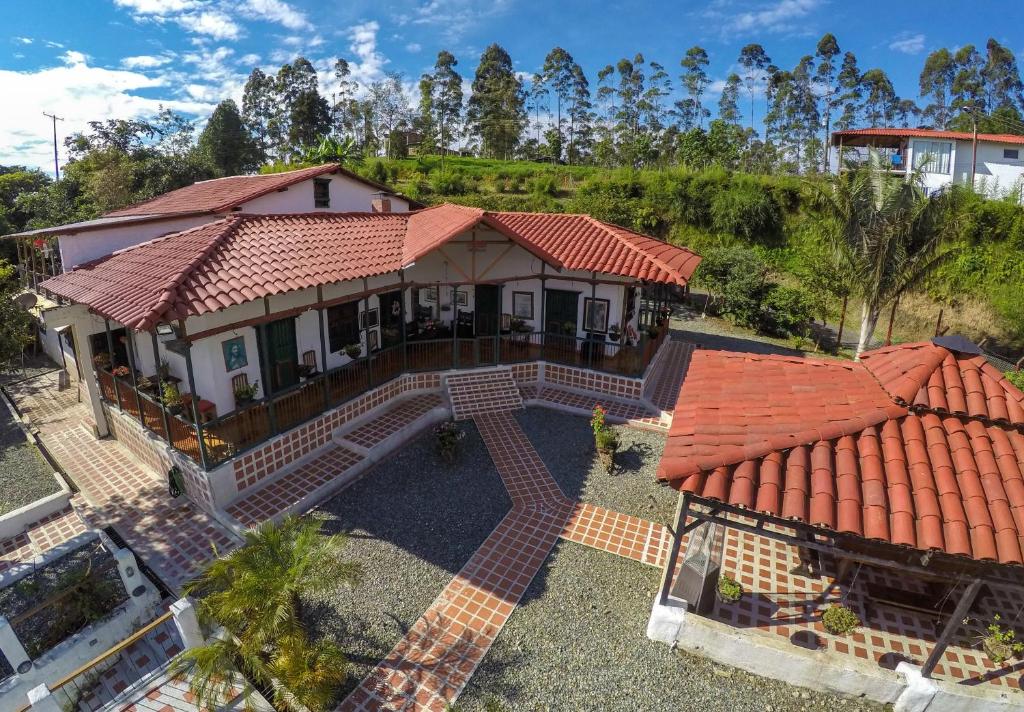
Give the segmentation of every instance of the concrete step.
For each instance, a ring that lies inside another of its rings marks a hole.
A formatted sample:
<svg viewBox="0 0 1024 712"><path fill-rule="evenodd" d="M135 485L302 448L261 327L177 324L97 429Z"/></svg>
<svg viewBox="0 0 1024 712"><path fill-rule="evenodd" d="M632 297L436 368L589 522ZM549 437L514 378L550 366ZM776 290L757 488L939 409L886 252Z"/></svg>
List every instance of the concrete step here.
<svg viewBox="0 0 1024 712"><path fill-rule="evenodd" d="M453 417L457 420L467 419L478 413L518 410L524 408L521 394L509 368L497 368L449 375L444 379L452 409Z"/></svg>

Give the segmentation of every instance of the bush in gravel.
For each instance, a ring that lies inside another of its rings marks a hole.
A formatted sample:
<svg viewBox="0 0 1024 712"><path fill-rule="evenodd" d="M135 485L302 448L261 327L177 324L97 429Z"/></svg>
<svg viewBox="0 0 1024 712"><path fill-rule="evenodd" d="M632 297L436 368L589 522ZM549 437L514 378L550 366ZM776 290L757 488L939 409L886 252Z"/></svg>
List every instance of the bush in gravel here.
<svg viewBox="0 0 1024 712"><path fill-rule="evenodd" d="M845 635L861 625L861 621L855 612L847 606L840 604L833 604L822 614L822 622L826 630L835 635Z"/></svg>
<svg viewBox="0 0 1024 712"><path fill-rule="evenodd" d="M227 635L183 654L175 661L174 674L191 673L190 687L199 705L214 710L227 695L235 670L266 684L275 679L273 703L279 708L316 712L328 708L346 675L346 662L339 648L329 641L310 642L303 625L304 598L333 588L340 582L355 585L361 576L359 565L341 560L345 537L321 535L319 521L289 516L278 525L270 521L245 534L245 545L215 559L186 592L200 595L200 615L225 627Z"/></svg>
<svg viewBox="0 0 1024 712"><path fill-rule="evenodd" d="M446 462L453 463L457 454L459 442L465 438L465 432L458 427L455 422L450 420L441 423L436 426L434 430L437 441L438 452Z"/></svg>
<svg viewBox="0 0 1024 712"><path fill-rule="evenodd" d="M724 575L718 580L717 591L719 597L723 602L730 603L736 603L742 596L744 591L742 585L734 579L728 575Z"/></svg>

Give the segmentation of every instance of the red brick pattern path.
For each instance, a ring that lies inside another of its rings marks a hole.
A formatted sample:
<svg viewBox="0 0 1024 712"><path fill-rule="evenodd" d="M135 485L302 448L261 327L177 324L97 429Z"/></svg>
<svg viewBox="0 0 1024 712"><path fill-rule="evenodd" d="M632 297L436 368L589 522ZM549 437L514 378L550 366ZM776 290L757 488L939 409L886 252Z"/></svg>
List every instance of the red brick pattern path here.
<svg viewBox="0 0 1024 712"><path fill-rule="evenodd" d="M592 505L575 503L565 496L510 412L489 412L472 416L514 504L510 511L407 634L342 703L338 712L381 710L445 711L461 692L560 537L658 566L669 538L662 526Z"/></svg>

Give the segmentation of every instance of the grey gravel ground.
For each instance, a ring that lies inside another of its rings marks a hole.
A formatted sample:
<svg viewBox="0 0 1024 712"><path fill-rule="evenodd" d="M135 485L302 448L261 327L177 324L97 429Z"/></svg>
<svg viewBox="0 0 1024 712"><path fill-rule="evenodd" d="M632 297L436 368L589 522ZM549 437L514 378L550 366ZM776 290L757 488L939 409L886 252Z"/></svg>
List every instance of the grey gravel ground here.
<svg viewBox="0 0 1024 712"><path fill-rule="evenodd" d="M28 378L55 370L60 367L45 354L41 352L36 355L26 355L23 363L0 365L0 385Z"/></svg>
<svg viewBox="0 0 1024 712"><path fill-rule="evenodd" d="M563 540L529 588L519 609L513 614L455 706L461 712L512 710L518 712L599 710L603 712L666 711L737 712L800 712L806 710L877 711L884 707L862 700L850 700L790 686L718 664L646 639L644 630L659 577L658 570Z"/></svg>
<svg viewBox="0 0 1024 712"><path fill-rule="evenodd" d="M36 447L27 441L23 433L4 403L0 403L0 515L4 514L60 490L50 468Z"/></svg>
<svg viewBox="0 0 1024 712"><path fill-rule="evenodd" d="M325 600L310 603L310 623L317 633L337 640L352 664L346 693L383 658L428 607L512 506L499 477L474 424L460 423L467 434L454 465L445 464L436 453L433 433L427 432L369 471L361 480L315 510L313 516L324 519L324 530L331 533L346 532L350 537L346 557L363 565L363 582L353 590L341 587Z"/></svg>
<svg viewBox="0 0 1024 712"><path fill-rule="evenodd" d="M622 426L612 426L619 435L620 449L616 456L616 468L610 475L598 461L588 417L568 414L540 407L532 407L516 413L517 420L555 479L569 497L661 523L669 523L675 511L677 495L674 490L656 483L656 468L664 448L665 438L664 434Z"/></svg>
<svg viewBox="0 0 1024 712"><path fill-rule="evenodd" d="M749 329L733 325L723 319L712 317L701 318L701 310L686 304L674 305L670 325L674 339L693 342L706 349L736 351L763 354L777 354L801 356L806 352L792 348L792 340L783 339L757 334ZM814 355L823 357L828 355L820 353ZM813 349L813 343L808 346Z"/></svg>

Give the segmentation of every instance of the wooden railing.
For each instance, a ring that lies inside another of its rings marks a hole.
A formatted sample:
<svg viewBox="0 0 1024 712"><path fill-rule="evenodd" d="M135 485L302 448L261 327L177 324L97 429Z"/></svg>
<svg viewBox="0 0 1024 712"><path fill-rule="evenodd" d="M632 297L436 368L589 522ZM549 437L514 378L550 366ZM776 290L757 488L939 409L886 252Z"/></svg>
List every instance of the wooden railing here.
<svg viewBox="0 0 1024 712"><path fill-rule="evenodd" d="M211 468L281 433L285 432L406 372L435 371L541 360L632 377L640 377L666 337L667 329L661 328L653 338L645 334L638 345L627 346L614 342L557 334L516 332L484 337L412 341L379 351L307 380L287 390L244 406L202 425L207 468ZM198 463L203 462L196 426L184 418L165 410L158 400L144 393L136 394L129 381L114 378L107 370L98 372L101 396L142 423L146 428Z"/></svg>

